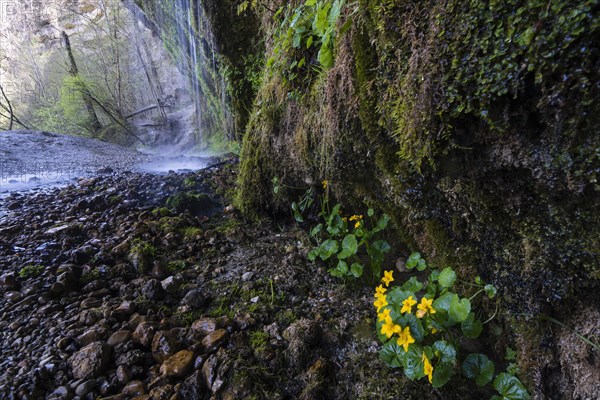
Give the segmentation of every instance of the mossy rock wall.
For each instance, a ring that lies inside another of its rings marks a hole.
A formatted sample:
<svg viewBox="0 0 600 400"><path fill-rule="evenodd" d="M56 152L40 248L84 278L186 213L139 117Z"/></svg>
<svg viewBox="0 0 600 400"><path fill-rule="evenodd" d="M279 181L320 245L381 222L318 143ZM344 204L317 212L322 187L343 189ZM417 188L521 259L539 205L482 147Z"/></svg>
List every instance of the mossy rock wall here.
<svg viewBox="0 0 600 400"><path fill-rule="evenodd" d="M538 315L550 315L598 341L598 334L587 325L600 323L597 312L576 313L588 304L600 306L600 207L599 71L599 7L597 2L545 1L394 1L378 0L345 7L345 18L352 18L352 28L337 40L334 67L315 74L310 83L298 85L285 79L285 59L277 61L284 68L265 68L262 85L244 137L237 204L245 211L289 212L289 205L302 191L289 190L273 194L272 178L294 187L318 186L326 178L340 201L359 210L370 204L392 215L401 237L412 250L419 250L439 265L450 263L468 276L480 275L500 288L499 318L504 331L496 343L499 356L507 344L518 346L525 380L533 393L550 398L594 397L599 385L583 377L600 367L599 354L562 327L537 320ZM268 19L262 31L273 35L280 21ZM282 57L271 52L277 43L267 40L267 57Z"/></svg>
<svg viewBox="0 0 600 400"><path fill-rule="evenodd" d="M391 214L400 239L438 265L452 264L466 279L477 275L499 287L497 323L503 332L489 340L500 366L507 345L517 347L523 380L536 398L594 398L599 391L600 355L568 330L537 318L547 314L592 339L599 341L600 271L600 136L598 132L600 109L600 21L598 1L538 0L473 1L361 0L346 5L338 24L334 66L320 70L310 58L299 81L290 80L291 53L275 52L285 11L275 16L273 11L302 2L265 1L238 16L239 0L221 3L205 0L204 5L220 51L244 83L238 86L240 103L235 110L242 122L250 112L243 139L237 205L244 213L289 213L289 204L303 192L290 187L319 187L326 178L337 199L348 209L362 210L368 205ZM273 193L273 177L283 184L277 194ZM350 19L351 28L342 34L341 27ZM490 316L496 307L490 303L487 311ZM257 78L257 67L264 68Z"/></svg>

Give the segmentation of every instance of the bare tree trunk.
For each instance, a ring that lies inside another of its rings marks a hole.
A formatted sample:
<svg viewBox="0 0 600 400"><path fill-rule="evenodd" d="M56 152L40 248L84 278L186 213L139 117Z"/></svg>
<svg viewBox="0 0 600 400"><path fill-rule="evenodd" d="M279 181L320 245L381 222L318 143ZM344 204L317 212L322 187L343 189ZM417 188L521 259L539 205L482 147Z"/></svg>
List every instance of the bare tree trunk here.
<svg viewBox="0 0 600 400"><path fill-rule="evenodd" d="M5 105L1 100L0 103L0 108L8 112L8 116L2 113L0 115L8 119L9 121L9 125L8 130L12 130L13 126L13 122L18 124L22 126L27 129L30 129L16 117L13 110L12 105L4 90L0 84L0 93L4 99L6 103Z"/></svg>
<svg viewBox="0 0 600 400"><path fill-rule="evenodd" d="M99 121L94 109L93 102L90 95L89 89L82 83L79 89L82 95L83 100L89 115L91 127L94 132L98 132L102 127L101 123ZM69 72L72 77L79 78L78 69L73 55L71 46L69 38L65 31L61 31L61 35L64 41L67 53L69 58L70 64L70 68Z"/></svg>

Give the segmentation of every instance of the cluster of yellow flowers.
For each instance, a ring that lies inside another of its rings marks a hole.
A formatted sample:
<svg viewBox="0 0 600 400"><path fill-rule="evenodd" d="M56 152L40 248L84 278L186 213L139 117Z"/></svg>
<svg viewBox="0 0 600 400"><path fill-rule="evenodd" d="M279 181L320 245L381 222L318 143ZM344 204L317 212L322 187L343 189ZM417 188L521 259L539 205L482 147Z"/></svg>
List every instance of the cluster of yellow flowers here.
<svg viewBox="0 0 600 400"><path fill-rule="evenodd" d="M403 327L394 323L390 314L391 310L388 306L389 304L387 300L386 293L389 284L394 280L392 271L385 271L381 281L383 282L376 289L374 306L377 310L378 316L378 321L383 322L380 333L390 339L394 334L398 335L397 342L398 346L402 346L405 352L408 351L410 344L415 343L415 339L411 335L409 326ZM417 305L416 318L422 318L428 314L435 314L436 312L432 306L433 300L423 297L418 305L413 296L410 296L402 302L401 314L411 314L413 310L413 306ZM433 368L425 353L423 353L422 358L424 365L424 372L431 384L432 380Z"/></svg>
<svg viewBox="0 0 600 400"><path fill-rule="evenodd" d="M355 229L359 227L360 227L361 223L362 218L363 220L363 215L352 215L349 220L350 221L356 221L354 227Z"/></svg>

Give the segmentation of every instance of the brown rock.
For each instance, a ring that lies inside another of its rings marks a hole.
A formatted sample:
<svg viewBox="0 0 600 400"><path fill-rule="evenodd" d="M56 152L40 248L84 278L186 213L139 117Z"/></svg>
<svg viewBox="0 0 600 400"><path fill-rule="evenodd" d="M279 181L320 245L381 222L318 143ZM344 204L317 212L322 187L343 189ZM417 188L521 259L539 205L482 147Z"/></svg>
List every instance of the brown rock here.
<svg viewBox="0 0 600 400"><path fill-rule="evenodd" d="M203 337L215 331L217 327L217 323L215 319L209 318L203 318L194 322L191 327L193 333L197 336L201 336Z"/></svg>
<svg viewBox="0 0 600 400"><path fill-rule="evenodd" d="M88 379L96 377L102 374L108 367L110 360L110 347L105 343L99 341L97 342L91 343L72 355L68 361L68 363L75 379Z"/></svg>
<svg viewBox="0 0 600 400"><path fill-rule="evenodd" d="M217 373L218 359L216 355L212 355L204 364L202 368L202 374L204 377L206 387L211 388L216 377Z"/></svg>
<svg viewBox="0 0 600 400"><path fill-rule="evenodd" d="M202 340L202 344L204 348L207 353L211 353L217 350L222 343L228 338L228 334L226 330L220 329L209 334Z"/></svg>
<svg viewBox="0 0 600 400"><path fill-rule="evenodd" d="M188 350L183 350L178 352L164 361L160 369L160 374L171 377L182 377L186 375L190 370L193 363L193 359L194 353Z"/></svg>
<svg viewBox="0 0 600 400"><path fill-rule="evenodd" d="M153 324L149 322L144 322L139 324L133 333L132 337L134 341L140 344L145 347L149 347L152 342L155 335L156 330Z"/></svg>
<svg viewBox="0 0 600 400"><path fill-rule="evenodd" d="M138 396L145 395L147 390L145 384L141 381L137 380L129 382L124 388L123 387L122 393L132 397Z"/></svg>
<svg viewBox="0 0 600 400"><path fill-rule="evenodd" d="M109 346L113 347L117 345L128 341L131 337L131 331L127 330L122 330L114 333L108 338L107 343Z"/></svg>

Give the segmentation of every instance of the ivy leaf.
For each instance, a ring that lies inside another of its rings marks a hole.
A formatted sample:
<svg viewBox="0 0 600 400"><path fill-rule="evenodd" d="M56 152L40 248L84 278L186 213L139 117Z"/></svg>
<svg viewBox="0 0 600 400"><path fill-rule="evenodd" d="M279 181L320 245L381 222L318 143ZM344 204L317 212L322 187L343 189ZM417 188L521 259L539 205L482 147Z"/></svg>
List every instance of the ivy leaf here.
<svg viewBox="0 0 600 400"><path fill-rule="evenodd" d="M452 268L448 267L446 267L440 273L438 278L439 282L442 287L448 288L452 287L456 280L457 276L455 272Z"/></svg>
<svg viewBox="0 0 600 400"><path fill-rule="evenodd" d="M439 340L434 343L432 347L435 355L439 357L440 363L445 364L454 365L456 358L456 350L453 345L443 340Z"/></svg>
<svg viewBox="0 0 600 400"><path fill-rule="evenodd" d="M403 365L403 361L405 357L405 353L402 347L396 344L397 339L393 339L385 343L379 353L379 358L390 367L395 368L401 367Z"/></svg>
<svg viewBox="0 0 600 400"><path fill-rule="evenodd" d="M325 241L324 241L319 248L319 254L320 258L324 261L326 260L338 251L338 242L334 240L330 239L329 239Z"/></svg>
<svg viewBox="0 0 600 400"><path fill-rule="evenodd" d="M344 2L343 0L336 0L333 4L329 13L328 19L329 25L334 26L336 23L338 18L339 18Z"/></svg>
<svg viewBox="0 0 600 400"><path fill-rule="evenodd" d="M475 380L478 386L484 386L492 380L495 370L494 363L488 359L488 357L482 354L469 354L462 363L462 372L467 378Z"/></svg>
<svg viewBox="0 0 600 400"><path fill-rule="evenodd" d="M469 338L473 339L478 338L482 331L482 325L481 320L475 319L475 313L469 313L467 319L461 323L461 328L464 335Z"/></svg>
<svg viewBox="0 0 600 400"><path fill-rule="evenodd" d="M318 54L318 60L321 65L325 68L329 68L333 66L334 62L333 55L332 51L330 47L324 43L321 48Z"/></svg>
<svg viewBox="0 0 600 400"><path fill-rule="evenodd" d="M413 276L405 282L401 287L403 290L407 290L413 292L417 292L423 288L423 284L419 281L417 279L415 276Z"/></svg>
<svg viewBox="0 0 600 400"><path fill-rule="evenodd" d="M491 299L494 298L497 292L497 290L495 286L490 284L486 284L488 285L485 285L484 290L489 298Z"/></svg>
<svg viewBox="0 0 600 400"><path fill-rule="evenodd" d="M423 350L421 346L414 344L409 347L408 352L406 352L402 360L402 364L404 368L404 372L407 377L412 380L416 380L424 377L424 367L422 358Z"/></svg>
<svg viewBox="0 0 600 400"><path fill-rule="evenodd" d="M502 397L502 400L529 400L530 397L525 388L519 380L519 379L514 376L507 373L500 373L495 377L493 384L494 388L499 392Z"/></svg>
<svg viewBox="0 0 600 400"><path fill-rule="evenodd" d="M451 300L449 312L449 317L456 322L461 322L466 320L471 310L471 305L468 299L464 298L459 301L458 295L454 295Z"/></svg>
<svg viewBox="0 0 600 400"><path fill-rule="evenodd" d="M362 264L358 263L353 263L350 268L351 274L357 278L359 278L363 273L364 267Z"/></svg>
<svg viewBox="0 0 600 400"><path fill-rule="evenodd" d="M307 49L309 49L310 48L312 44L314 39L312 35L307 39L306 48Z"/></svg>
<svg viewBox="0 0 600 400"><path fill-rule="evenodd" d="M355 235L351 234L347 234L344 238L342 242L342 251L337 255L338 259L345 259L357 253L358 246L357 241Z"/></svg>

